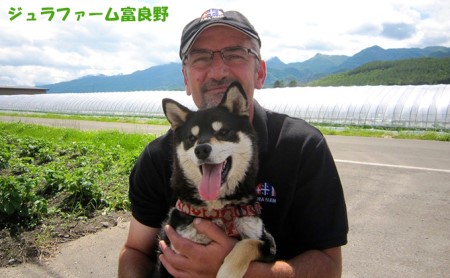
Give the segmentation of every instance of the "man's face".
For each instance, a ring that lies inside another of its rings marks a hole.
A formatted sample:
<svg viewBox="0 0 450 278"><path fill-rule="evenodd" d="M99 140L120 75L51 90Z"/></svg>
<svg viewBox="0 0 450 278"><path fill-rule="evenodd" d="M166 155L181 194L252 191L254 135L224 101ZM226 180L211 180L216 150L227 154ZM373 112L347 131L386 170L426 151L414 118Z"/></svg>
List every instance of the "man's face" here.
<svg viewBox="0 0 450 278"><path fill-rule="evenodd" d="M211 63L208 67L199 69L191 66L187 63L183 67L183 73L187 94L192 96L197 107L204 108L215 106L219 104L225 91L232 81L239 81L242 85L247 95L251 110L253 113L253 95L254 89L262 89L266 75L266 66L264 61L260 61L254 56L250 55L247 63L236 65L228 65L223 62L220 53L215 53ZM224 26L214 26L206 29L197 38L189 51L202 50L218 51L224 48L237 46L254 49L249 38L245 34L230 27Z"/></svg>

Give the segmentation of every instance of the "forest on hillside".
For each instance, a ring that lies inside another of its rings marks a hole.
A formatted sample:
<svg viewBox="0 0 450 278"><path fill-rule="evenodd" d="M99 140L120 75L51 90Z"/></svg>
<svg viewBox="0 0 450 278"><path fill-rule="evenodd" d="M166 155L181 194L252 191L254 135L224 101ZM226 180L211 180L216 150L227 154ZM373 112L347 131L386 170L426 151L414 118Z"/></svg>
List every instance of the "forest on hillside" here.
<svg viewBox="0 0 450 278"><path fill-rule="evenodd" d="M419 58L415 59L411 59L395 61L376 62L372 62L349 71L328 76L324 78L305 84L305 86L353 86L376 85L422 85L445 84L450 84L450 58Z"/></svg>

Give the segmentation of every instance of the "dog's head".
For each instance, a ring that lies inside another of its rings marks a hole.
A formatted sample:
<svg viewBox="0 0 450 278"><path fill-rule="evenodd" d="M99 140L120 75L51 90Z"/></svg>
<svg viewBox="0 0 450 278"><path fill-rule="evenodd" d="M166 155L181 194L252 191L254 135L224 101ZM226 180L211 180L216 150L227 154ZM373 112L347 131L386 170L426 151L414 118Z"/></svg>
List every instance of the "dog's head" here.
<svg viewBox="0 0 450 278"><path fill-rule="evenodd" d="M212 201L229 198L238 192L243 192L242 186L246 186L247 171L251 168L254 173L257 161L257 150L254 130L249 120L248 102L244 91L240 84L235 82L227 89L220 103L217 107L196 111L192 111L172 99L163 99L163 110L174 131L174 139L176 151L176 160L174 172L181 169L182 180L187 181L184 185L176 184L172 186L187 186L204 201Z"/></svg>

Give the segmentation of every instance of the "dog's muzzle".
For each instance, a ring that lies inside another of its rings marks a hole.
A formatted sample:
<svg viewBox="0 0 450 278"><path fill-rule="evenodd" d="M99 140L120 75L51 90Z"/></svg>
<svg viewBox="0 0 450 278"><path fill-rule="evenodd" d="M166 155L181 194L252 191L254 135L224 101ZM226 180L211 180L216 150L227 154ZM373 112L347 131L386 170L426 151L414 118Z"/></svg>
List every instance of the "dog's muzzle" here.
<svg viewBox="0 0 450 278"><path fill-rule="evenodd" d="M208 158L212 151L212 149L211 145L207 144L200 144L196 146L194 151L197 158L201 160L204 160Z"/></svg>

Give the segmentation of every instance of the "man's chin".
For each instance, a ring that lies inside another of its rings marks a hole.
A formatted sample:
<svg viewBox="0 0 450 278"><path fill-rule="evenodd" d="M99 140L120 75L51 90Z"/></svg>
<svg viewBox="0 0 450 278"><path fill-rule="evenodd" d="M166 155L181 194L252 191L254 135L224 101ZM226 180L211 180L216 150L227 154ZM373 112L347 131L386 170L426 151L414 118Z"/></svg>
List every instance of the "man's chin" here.
<svg viewBox="0 0 450 278"><path fill-rule="evenodd" d="M203 100L203 107L201 108L205 109L215 107L219 105L221 101L224 94L224 92L220 92L222 93L216 93L208 94L204 95Z"/></svg>

